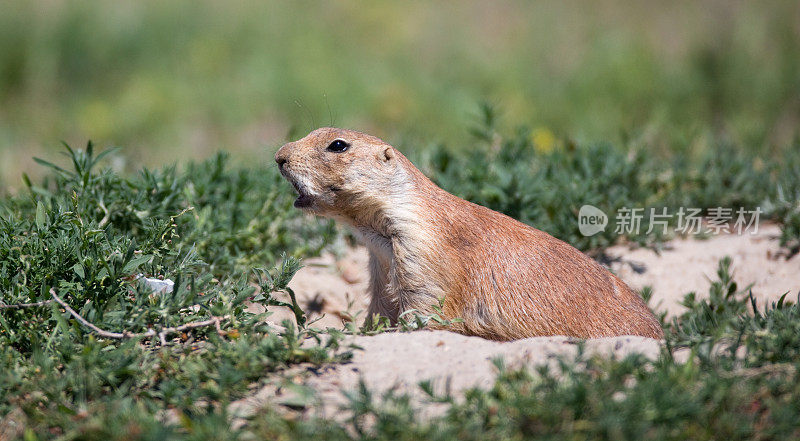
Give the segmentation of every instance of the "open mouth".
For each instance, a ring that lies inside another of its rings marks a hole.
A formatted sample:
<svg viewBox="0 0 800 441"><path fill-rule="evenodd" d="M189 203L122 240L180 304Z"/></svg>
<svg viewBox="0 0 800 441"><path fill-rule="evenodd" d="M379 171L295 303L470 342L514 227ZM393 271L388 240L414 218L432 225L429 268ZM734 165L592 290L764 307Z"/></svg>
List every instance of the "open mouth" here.
<svg viewBox="0 0 800 441"><path fill-rule="evenodd" d="M294 202L294 207L299 208L307 208L313 205L314 198L312 194L305 190L305 188L302 184L294 179L290 176L285 173L282 173L287 180L291 183L298 195L297 199Z"/></svg>
<svg viewBox="0 0 800 441"><path fill-rule="evenodd" d="M313 196L306 194L300 193L298 197L294 202L294 207L299 208L306 208L310 207L313 203Z"/></svg>

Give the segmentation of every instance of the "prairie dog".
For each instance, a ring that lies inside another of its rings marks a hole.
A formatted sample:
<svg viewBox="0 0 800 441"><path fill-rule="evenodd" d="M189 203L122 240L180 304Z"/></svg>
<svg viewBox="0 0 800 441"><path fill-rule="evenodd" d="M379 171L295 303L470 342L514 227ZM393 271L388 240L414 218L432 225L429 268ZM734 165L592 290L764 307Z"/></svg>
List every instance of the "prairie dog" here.
<svg viewBox="0 0 800 441"><path fill-rule="evenodd" d="M502 214L459 198L440 188L425 176L400 152L376 137L353 131L334 128L319 128L302 139L283 145L274 156L281 173L295 188L299 195L293 205L310 213L334 218L351 226L369 250L370 287L371 299L367 320L379 313L395 323L399 314L410 309L429 314L442 298L444 318L464 320L448 327L451 331L497 340L510 340L536 336L564 335L585 338L626 335L662 338L663 332L659 323L640 297L618 278L589 257L562 241Z"/></svg>

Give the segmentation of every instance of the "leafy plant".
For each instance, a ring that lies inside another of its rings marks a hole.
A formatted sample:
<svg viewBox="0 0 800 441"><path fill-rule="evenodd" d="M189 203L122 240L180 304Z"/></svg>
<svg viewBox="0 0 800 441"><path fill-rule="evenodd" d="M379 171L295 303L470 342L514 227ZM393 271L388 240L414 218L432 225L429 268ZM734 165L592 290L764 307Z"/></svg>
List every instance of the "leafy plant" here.
<svg viewBox="0 0 800 441"><path fill-rule="evenodd" d="M323 341L310 330L296 328L285 322L285 331L277 333L264 322L267 315L248 312L248 302L263 302L269 309L279 304L271 300L274 292L284 290L299 266L299 260L285 256L272 272L247 267L251 251L264 260L286 250L301 254L309 248L303 235L311 228L318 228L321 247L330 233L329 226L300 225L277 205L289 203L273 178L252 170L227 170L224 156L218 156L207 163L190 165L184 174L172 167L161 171L143 170L136 178L126 179L98 167L99 159L90 143L86 150L66 149L73 166L70 170L39 159L54 172L40 185L29 184L29 195L3 200L0 232L0 414L21 411L31 428L63 434L84 420L87 409L127 409L135 419L160 410L186 415L216 414L218 409L244 394L267 373L298 363L320 363L346 359L349 355L334 336ZM172 290L153 292L141 276L173 280ZM271 214L252 220L266 206ZM317 338L317 345L303 344L310 337Z"/></svg>

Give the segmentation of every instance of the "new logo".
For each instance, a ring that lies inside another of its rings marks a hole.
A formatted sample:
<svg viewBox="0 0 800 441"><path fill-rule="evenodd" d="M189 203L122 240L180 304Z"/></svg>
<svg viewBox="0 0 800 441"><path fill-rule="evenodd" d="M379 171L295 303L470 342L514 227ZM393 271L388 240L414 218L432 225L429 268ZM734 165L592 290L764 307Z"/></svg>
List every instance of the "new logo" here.
<svg viewBox="0 0 800 441"><path fill-rule="evenodd" d="M591 205L584 205L579 209L578 220L580 233L585 236L592 236L602 231L604 231L608 223L608 216L601 210Z"/></svg>

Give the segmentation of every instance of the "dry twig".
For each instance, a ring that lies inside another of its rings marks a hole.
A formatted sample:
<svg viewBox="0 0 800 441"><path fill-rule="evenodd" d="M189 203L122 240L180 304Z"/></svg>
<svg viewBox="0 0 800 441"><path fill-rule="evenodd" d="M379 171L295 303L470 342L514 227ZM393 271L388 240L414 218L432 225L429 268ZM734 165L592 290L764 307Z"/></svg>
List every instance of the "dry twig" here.
<svg viewBox="0 0 800 441"><path fill-rule="evenodd" d="M0 310L5 309L20 309L32 307L43 306L51 303L55 300L51 299L46 300L32 303L13 304L11 305L0 303Z"/></svg>
<svg viewBox="0 0 800 441"><path fill-rule="evenodd" d="M158 336L161 344L167 345L166 337L171 334L180 333L187 330L211 326L213 325L219 335L224 335L221 325L222 321L229 318L229 316L215 316L207 320L192 322L177 326L161 328L161 330L149 329L145 332L136 333L128 331L118 332L113 332L101 329L83 317L56 294L55 290L51 287L50 292L52 299L31 303L14 304L12 305L0 304L0 309L20 309L32 307L43 306L55 302L65 309L68 313L84 326L88 328L98 335L103 337L115 339L141 338Z"/></svg>

